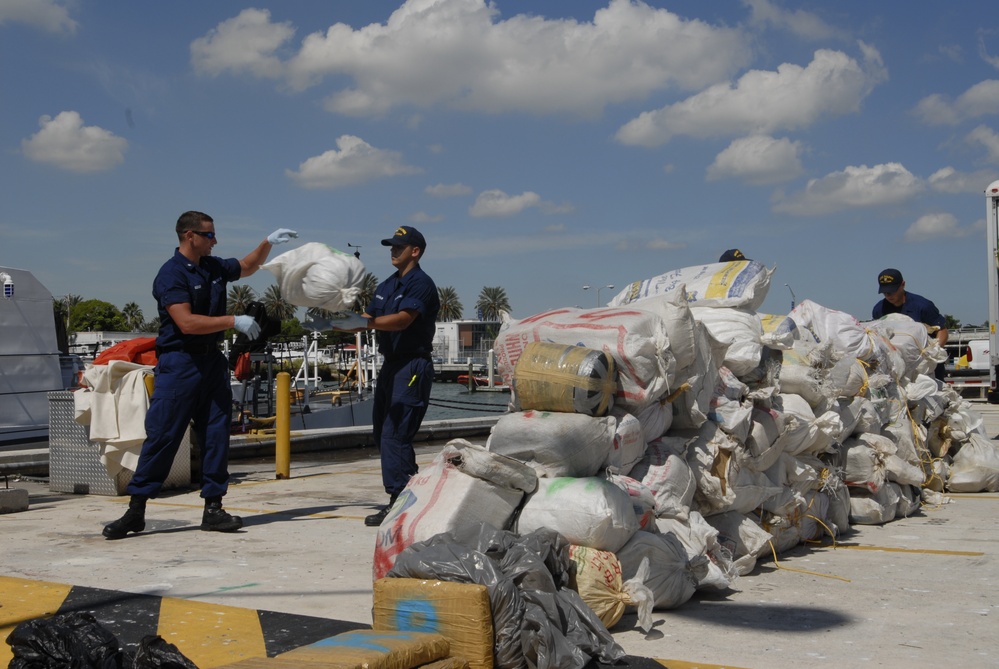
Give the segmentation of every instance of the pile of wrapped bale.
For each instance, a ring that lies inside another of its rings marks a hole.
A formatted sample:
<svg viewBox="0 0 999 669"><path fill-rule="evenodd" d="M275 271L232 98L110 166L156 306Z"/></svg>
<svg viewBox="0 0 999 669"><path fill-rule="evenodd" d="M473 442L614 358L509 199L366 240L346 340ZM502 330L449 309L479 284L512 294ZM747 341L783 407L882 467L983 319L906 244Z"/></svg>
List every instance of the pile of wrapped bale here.
<svg viewBox="0 0 999 669"><path fill-rule="evenodd" d="M806 300L782 317L758 313L775 271L755 261L736 261L681 269L627 286L605 309L559 309L504 324L494 345L501 374L512 389L511 411L498 420L484 447L458 441L448 444L432 465L415 476L380 529L375 555L375 579L385 575L402 549L438 534L482 523L524 535L544 527L556 531L578 550L577 568L583 573L598 550L602 571L619 573L621 582L643 582L659 610L681 606L699 589L726 589L753 569L760 555L778 554L804 542L839 536L853 524L879 524L914 513L922 502L944 502L943 492L999 491L999 454L969 402L931 378L933 368L947 356L924 326L900 314L869 323Z"/></svg>

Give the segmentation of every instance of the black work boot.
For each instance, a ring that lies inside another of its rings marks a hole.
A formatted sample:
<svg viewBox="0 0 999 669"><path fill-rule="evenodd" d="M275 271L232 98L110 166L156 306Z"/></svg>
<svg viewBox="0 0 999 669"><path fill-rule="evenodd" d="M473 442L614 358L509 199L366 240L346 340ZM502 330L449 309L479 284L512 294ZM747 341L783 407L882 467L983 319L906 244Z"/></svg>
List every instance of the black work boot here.
<svg viewBox="0 0 999 669"><path fill-rule="evenodd" d="M397 498L397 495L393 494L390 498L389 504L381 509L381 510L374 514L367 516L364 521L366 526L380 526L388 514L391 508L394 504Z"/></svg>
<svg viewBox="0 0 999 669"><path fill-rule="evenodd" d="M242 527L242 521L240 517L231 515L222 508L221 498L206 498L201 527L200 529L205 531L234 532L238 530Z"/></svg>
<svg viewBox="0 0 999 669"><path fill-rule="evenodd" d="M128 509L122 517L104 527L102 532L103 536L110 540L116 540L126 537L129 532L137 533L143 531L145 527L144 516L147 498L139 495L133 495L131 497Z"/></svg>

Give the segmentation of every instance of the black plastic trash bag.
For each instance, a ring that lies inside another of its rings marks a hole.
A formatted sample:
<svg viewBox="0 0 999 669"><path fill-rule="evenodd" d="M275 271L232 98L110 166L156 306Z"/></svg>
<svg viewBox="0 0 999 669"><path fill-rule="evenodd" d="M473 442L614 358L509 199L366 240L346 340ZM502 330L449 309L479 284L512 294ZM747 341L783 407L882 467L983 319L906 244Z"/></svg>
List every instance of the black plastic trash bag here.
<svg viewBox="0 0 999 669"><path fill-rule="evenodd" d="M484 525L481 529L439 534L426 541L412 544L399 555L388 576L482 584L488 588L495 635L494 657L496 669L581 669L593 658L609 665L626 655L597 617L574 591L567 587L574 567L568 555L568 542L556 532L543 528L522 537Z"/></svg>
<svg viewBox="0 0 999 669"><path fill-rule="evenodd" d="M123 657L116 637L108 630L100 625L92 615L80 611L47 618L34 619L20 624L8 635L6 642L10 645L13 656L8 669L123 669Z"/></svg>
<svg viewBox="0 0 999 669"><path fill-rule="evenodd" d="M130 666L131 669L198 669L196 665L180 652L178 648L157 635L146 635L141 641Z"/></svg>

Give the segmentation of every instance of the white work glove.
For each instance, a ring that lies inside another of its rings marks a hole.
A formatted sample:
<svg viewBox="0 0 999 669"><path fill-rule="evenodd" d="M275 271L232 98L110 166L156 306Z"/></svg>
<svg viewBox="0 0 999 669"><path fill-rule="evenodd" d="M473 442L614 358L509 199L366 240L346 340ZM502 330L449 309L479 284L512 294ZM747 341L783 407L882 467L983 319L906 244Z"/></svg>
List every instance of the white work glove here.
<svg viewBox="0 0 999 669"><path fill-rule="evenodd" d="M236 315L234 318L234 328L240 332L246 335L249 339L254 340L260 335L260 327L254 318L248 315Z"/></svg>
<svg viewBox="0 0 999 669"><path fill-rule="evenodd" d="M267 236L267 241L272 245L282 244L287 242L294 238L298 238L298 234L296 231L284 228L279 228Z"/></svg>
<svg viewBox="0 0 999 669"><path fill-rule="evenodd" d="M330 321L332 329L349 331L367 328L367 319L356 313L351 312L349 313L344 312L339 316L334 318Z"/></svg>

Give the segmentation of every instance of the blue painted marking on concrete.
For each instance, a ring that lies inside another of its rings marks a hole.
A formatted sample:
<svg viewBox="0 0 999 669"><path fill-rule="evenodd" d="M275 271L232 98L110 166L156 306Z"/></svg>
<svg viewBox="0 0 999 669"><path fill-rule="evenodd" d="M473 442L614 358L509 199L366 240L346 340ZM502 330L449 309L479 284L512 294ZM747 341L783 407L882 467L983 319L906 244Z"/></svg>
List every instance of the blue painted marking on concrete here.
<svg viewBox="0 0 999 669"><path fill-rule="evenodd" d="M403 640L410 640L413 636L405 632L390 632L382 634L362 633L348 633L322 640L313 644L312 647L336 647L359 648L381 652L390 652L392 648L378 643L379 639L390 641Z"/></svg>
<svg viewBox="0 0 999 669"><path fill-rule="evenodd" d="M395 628L402 631L434 633L439 631L440 622L437 610L433 603L425 600L412 599L398 601L396 605L395 622Z"/></svg>

